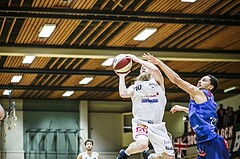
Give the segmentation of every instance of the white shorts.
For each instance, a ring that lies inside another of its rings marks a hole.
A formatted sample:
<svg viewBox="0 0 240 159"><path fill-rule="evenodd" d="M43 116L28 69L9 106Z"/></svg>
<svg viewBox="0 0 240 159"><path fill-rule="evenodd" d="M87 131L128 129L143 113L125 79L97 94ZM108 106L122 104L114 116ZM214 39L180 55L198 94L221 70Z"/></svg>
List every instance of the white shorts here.
<svg viewBox="0 0 240 159"><path fill-rule="evenodd" d="M139 140L149 140L153 146L155 153L156 153L160 154L165 153L172 156L176 156L174 154L174 150L171 139L170 138L166 129L165 124L164 122L159 123L155 123L151 121L141 121L134 118L132 120L133 139L136 141Z"/></svg>

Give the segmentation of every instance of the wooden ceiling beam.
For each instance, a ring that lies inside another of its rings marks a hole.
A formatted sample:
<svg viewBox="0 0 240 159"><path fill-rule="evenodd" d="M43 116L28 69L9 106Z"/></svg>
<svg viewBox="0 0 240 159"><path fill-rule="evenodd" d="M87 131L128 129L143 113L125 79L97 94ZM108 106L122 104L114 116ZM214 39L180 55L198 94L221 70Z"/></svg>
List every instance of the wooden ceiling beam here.
<svg viewBox="0 0 240 159"><path fill-rule="evenodd" d="M221 15L216 15L194 14L179 14L173 13L139 12L132 12L126 11L122 12L114 11L92 10L70 9L44 8L19 7L18 7L0 7L0 13L1 11L0 17L21 18L42 18L47 19L51 18L56 19L69 19L82 20L105 21L113 21L136 22L145 22L160 23L195 24L217 25L236 26L240 26L240 17L236 15L231 16Z"/></svg>
<svg viewBox="0 0 240 159"><path fill-rule="evenodd" d="M91 47L76 47L72 46L68 47L52 46L48 47L33 45L26 45L20 45L25 47L20 47L16 44L17 45L11 45L3 44L0 47L0 55L11 56L18 56L33 55L41 57L48 57L79 58L85 58L104 59L114 57L119 54L124 53L134 54L135 55L141 57L143 53L149 52L162 60L181 61L212 61L217 62L215 61L221 62L219 61L226 62L240 62L240 55L239 51L223 50L219 51L209 50L188 50L190 49L183 50L179 49L174 51L161 49L149 48L135 48L101 47L97 48Z"/></svg>
<svg viewBox="0 0 240 159"><path fill-rule="evenodd" d="M52 75L52 74L59 75L88 75L107 76L116 76L116 74L111 70L57 70L47 69L49 70L43 69L24 68L1 68L0 71L0 73L10 73L29 74L41 74L41 75L45 74ZM194 78L199 78L206 75L206 73L197 72L193 73L194 72L177 72L181 77ZM218 78L239 79L240 79L240 74L221 73L214 73L210 75L212 75ZM139 71L134 71L130 73L129 76L137 76L139 75ZM164 74L163 75L166 77Z"/></svg>
<svg viewBox="0 0 240 159"><path fill-rule="evenodd" d="M118 89L120 88L116 87L117 88L111 87L87 87L63 86L34 86L16 85L0 85L0 89L17 90L40 90L38 91L44 90L61 91L71 90L72 91L90 91L111 92L117 92L119 91ZM224 90L218 90L213 94L240 94L240 90L234 90L224 93ZM166 88L166 92L169 93L184 93L184 91L180 89L176 88Z"/></svg>

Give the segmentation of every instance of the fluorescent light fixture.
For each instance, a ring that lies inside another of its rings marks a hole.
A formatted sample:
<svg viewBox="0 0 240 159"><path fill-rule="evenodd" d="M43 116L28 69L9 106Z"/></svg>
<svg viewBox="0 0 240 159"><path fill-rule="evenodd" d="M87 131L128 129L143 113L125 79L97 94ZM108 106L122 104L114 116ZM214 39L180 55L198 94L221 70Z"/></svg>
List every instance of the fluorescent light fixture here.
<svg viewBox="0 0 240 159"><path fill-rule="evenodd" d="M93 77L86 77L80 81L79 84L88 84L92 79L93 81Z"/></svg>
<svg viewBox="0 0 240 159"><path fill-rule="evenodd" d="M224 93L226 93L233 90L234 90L238 88L235 86L231 87L230 87L226 89L224 89Z"/></svg>
<svg viewBox="0 0 240 159"><path fill-rule="evenodd" d="M11 92L11 90L4 90L3 95L9 95Z"/></svg>
<svg viewBox="0 0 240 159"><path fill-rule="evenodd" d="M14 75L11 81L13 83L17 83L21 80L22 76L20 75L17 76L16 74L15 77Z"/></svg>
<svg viewBox="0 0 240 159"><path fill-rule="evenodd" d="M24 56L26 57L24 58L22 63L25 64L31 64L32 62L35 58L35 56L26 55L28 56Z"/></svg>
<svg viewBox="0 0 240 159"><path fill-rule="evenodd" d="M181 0L181 2L195 2L197 0Z"/></svg>
<svg viewBox="0 0 240 159"><path fill-rule="evenodd" d="M44 25L39 34L38 37L44 37L42 38L46 37L50 37L50 36L56 27L56 24L44 24Z"/></svg>
<svg viewBox="0 0 240 159"><path fill-rule="evenodd" d="M108 59L104 61L101 65L104 66L111 66L113 63L114 58L108 58Z"/></svg>
<svg viewBox="0 0 240 159"><path fill-rule="evenodd" d="M145 40L150 36L157 31L157 28L146 28L146 29L139 33L134 39L134 40L139 41L144 41Z"/></svg>
<svg viewBox="0 0 240 159"><path fill-rule="evenodd" d="M74 92L75 91L67 91L61 95L64 97L68 97L71 96Z"/></svg>
<svg viewBox="0 0 240 159"><path fill-rule="evenodd" d="M188 118L184 116L183 119L183 121L186 121L187 119Z"/></svg>

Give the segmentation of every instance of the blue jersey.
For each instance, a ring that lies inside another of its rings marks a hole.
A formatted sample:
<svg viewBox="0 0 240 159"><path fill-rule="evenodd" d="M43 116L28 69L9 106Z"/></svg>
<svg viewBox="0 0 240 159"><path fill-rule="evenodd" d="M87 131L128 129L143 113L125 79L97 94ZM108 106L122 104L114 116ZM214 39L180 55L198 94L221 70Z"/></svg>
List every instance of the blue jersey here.
<svg viewBox="0 0 240 159"><path fill-rule="evenodd" d="M206 95L207 99L207 101L203 103L199 104L195 103L196 102L191 99L189 105L189 110L188 115L190 120L190 124L196 134L196 139L198 143L204 142L212 139L216 137L217 135L217 130L216 126L217 120L217 112L216 114L217 105L215 101L214 102L214 97L212 93L210 91L206 90L202 90L205 95Z"/></svg>

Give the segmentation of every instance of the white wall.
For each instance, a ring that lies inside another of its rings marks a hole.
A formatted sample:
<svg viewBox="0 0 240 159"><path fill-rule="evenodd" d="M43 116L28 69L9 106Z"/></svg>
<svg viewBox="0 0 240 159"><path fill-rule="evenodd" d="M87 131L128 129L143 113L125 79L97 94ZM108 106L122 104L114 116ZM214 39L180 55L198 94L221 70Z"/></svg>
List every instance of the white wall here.
<svg viewBox="0 0 240 159"><path fill-rule="evenodd" d="M177 112L173 114L169 112L165 112L165 114L163 120L165 123L166 121L166 127L169 133L170 132L174 138L177 137L182 136L184 132L184 124L183 117L188 114L181 112Z"/></svg>
<svg viewBox="0 0 240 159"><path fill-rule="evenodd" d="M89 136L94 142L94 149L99 152L117 152L120 150L122 141L122 133L121 135L122 130L121 115L120 113L90 113L89 116Z"/></svg>
<svg viewBox="0 0 240 159"><path fill-rule="evenodd" d="M2 159L22 159L24 158L23 141L23 119L22 104L22 100L13 100L16 104L16 112L17 120L13 119L11 114L8 119L5 119L3 123L2 121L0 134L1 136L1 140L0 151L2 150L4 152L0 152L0 157ZM3 98L0 102L6 110L9 106L9 100L5 100ZM5 134L7 135L2 135Z"/></svg>
<svg viewBox="0 0 240 159"><path fill-rule="evenodd" d="M119 150L123 148L122 145L122 118L122 114L120 113L89 113L89 138L93 139L94 143L94 150L100 153L100 158L107 159L111 159L115 158ZM137 155L133 155L128 159L139 159L141 158L141 154L135 154Z"/></svg>
<svg viewBox="0 0 240 159"><path fill-rule="evenodd" d="M236 95L236 96L223 100L217 102L218 104L222 103L224 106L224 108L227 108L227 106L230 106L234 108L234 110L238 110L238 107L240 104L239 100L240 102L240 95Z"/></svg>

